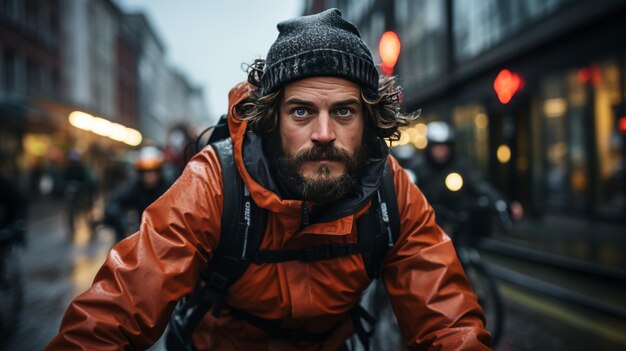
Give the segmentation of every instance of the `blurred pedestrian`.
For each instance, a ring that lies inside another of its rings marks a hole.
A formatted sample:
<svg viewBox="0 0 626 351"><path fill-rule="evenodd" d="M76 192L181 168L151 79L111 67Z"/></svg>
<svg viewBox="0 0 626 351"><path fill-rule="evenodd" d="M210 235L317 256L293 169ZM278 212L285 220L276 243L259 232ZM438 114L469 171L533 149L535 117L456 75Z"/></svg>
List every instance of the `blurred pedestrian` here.
<svg viewBox="0 0 626 351"><path fill-rule="evenodd" d="M184 123L180 123L173 127L168 134L164 153L167 166L166 172L170 173L168 176L172 177L172 179L178 178L182 173L186 164L190 157L185 154L189 150L187 146L194 142L195 138L192 134L188 125Z"/></svg>
<svg viewBox="0 0 626 351"><path fill-rule="evenodd" d="M26 236L27 202L25 197L19 189L16 183L0 174L0 340L7 339L16 329L19 324L20 312L23 299L23 289L19 257L17 248L26 246Z"/></svg>
<svg viewBox="0 0 626 351"><path fill-rule="evenodd" d="M67 163L62 173L62 180L67 209L69 238L73 240L76 224L76 220L79 215L85 215L88 222L92 222L91 214L97 186L96 180L94 175L90 168L84 163L82 153L79 149L73 148L68 152Z"/></svg>
<svg viewBox="0 0 626 351"><path fill-rule="evenodd" d="M163 154L159 149L153 146L142 147L135 162L135 169L138 175L131 183L116 190L106 204L104 222L113 228L115 232L117 241L121 240L132 233L126 224L128 220L127 212L132 211L133 220L132 223L137 224L140 222L140 216L147 207L159 197L169 188L170 184L164 177L162 173L163 161Z"/></svg>
<svg viewBox="0 0 626 351"><path fill-rule="evenodd" d="M26 233L27 206L27 202L26 198L19 189L16 183L0 174L0 233L0 245L4 246L9 244L16 243L25 244L26 240L25 231Z"/></svg>

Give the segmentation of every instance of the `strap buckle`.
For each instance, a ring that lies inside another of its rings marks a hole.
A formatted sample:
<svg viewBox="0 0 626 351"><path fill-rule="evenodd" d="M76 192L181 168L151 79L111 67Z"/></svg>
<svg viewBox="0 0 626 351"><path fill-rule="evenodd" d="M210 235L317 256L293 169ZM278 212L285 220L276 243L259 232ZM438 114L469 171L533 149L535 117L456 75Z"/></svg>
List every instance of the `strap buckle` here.
<svg viewBox="0 0 626 351"><path fill-rule="evenodd" d="M298 260L305 262L308 262L320 260L326 260L332 258L328 247L324 246L320 246L316 247L307 248L303 249L298 256Z"/></svg>
<svg viewBox="0 0 626 351"><path fill-rule="evenodd" d="M213 271L207 283L209 293L211 292L224 293L226 289L228 281L228 277L225 276L217 273Z"/></svg>

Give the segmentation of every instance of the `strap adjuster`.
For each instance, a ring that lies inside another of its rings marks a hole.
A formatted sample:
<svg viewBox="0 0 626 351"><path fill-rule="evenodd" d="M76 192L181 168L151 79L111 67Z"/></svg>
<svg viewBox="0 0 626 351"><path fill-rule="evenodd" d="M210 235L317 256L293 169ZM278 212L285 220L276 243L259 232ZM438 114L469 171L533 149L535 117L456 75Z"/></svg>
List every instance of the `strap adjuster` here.
<svg viewBox="0 0 626 351"><path fill-rule="evenodd" d="M218 292L221 293L225 292L227 286L228 280L226 276L219 274L213 271L207 283L208 286L210 291Z"/></svg>

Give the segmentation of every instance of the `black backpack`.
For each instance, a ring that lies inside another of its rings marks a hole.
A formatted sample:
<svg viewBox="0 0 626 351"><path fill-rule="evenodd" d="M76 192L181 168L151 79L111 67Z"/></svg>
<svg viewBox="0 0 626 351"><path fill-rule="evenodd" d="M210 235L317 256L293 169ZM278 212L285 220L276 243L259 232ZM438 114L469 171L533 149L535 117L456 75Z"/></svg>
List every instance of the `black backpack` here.
<svg viewBox="0 0 626 351"><path fill-rule="evenodd" d="M372 200L372 205L369 211L357 219L358 238L356 243L344 245L325 245L296 250L259 250L264 235L267 217L267 211L257 207L244 184L234 164L232 141L229 137L226 116L222 116L210 138L209 142L216 152L221 164L224 197L221 236L219 244L208 267L200 273L200 277L192 294L178 301L171 318L166 338L167 350L177 350L196 351L191 335L210 308L217 318L225 305L224 298L229 287L242 276L252 262L257 264L274 263L296 260L307 262L332 259L338 257L357 254L361 254L368 274L372 279L379 277L382 261L388 249L393 246L399 233L399 218L395 191L391 172L387 163L385 166L382 185ZM270 338L296 341L301 340L321 341L327 338L335 329L331 328L325 333L313 333L281 327L282 321L261 318L228 305L228 309L233 318L242 319L266 332ZM358 303L350 314L357 336L367 351L375 320ZM369 331L364 327L363 320L369 325Z"/></svg>

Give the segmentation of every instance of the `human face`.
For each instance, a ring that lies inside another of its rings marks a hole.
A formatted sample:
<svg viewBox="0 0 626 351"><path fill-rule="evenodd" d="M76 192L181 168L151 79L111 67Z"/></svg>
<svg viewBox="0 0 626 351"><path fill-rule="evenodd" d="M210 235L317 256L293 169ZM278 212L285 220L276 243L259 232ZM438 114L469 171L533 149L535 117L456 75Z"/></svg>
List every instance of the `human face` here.
<svg viewBox="0 0 626 351"><path fill-rule="evenodd" d="M141 172L141 178L143 183L146 188L151 189L156 188L160 180L160 175L159 171L151 170L153 171L145 171Z"/></svg>
<svg viewBox="0 0 626 351"><path fill-rule="evenodd" d="M361 147L363 137L364 123L360 89L358 85L348 80L332 77L313 77L296 81L285 86L280 106L280 114L279 129L282 149L285 156L296 160L297 173L307 182L326 182L336 180L347 174L349 165L347 158L355 158Z"/></svg>
<svg viewBox="0 0 626 351"><path fill-rule="evenodd" d="M446 144L437 144L431 146L430 151L431 155L435 162L439 164L444 164L449 160L450 156L450 146Z"/></svg>

